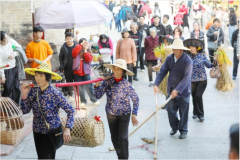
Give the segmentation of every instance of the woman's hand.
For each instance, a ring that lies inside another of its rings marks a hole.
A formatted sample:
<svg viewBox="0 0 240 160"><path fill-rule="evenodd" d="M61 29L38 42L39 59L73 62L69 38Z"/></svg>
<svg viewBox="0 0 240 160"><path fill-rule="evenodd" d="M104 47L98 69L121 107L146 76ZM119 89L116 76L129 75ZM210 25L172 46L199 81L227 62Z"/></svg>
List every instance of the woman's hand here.
<svg viewBox="0 0 240 160"><path fill-rule="evenodd" d="M101 81L97 81L99 82L96 82L96 87L98 87L100 85ZM103 76L99 76L101 77L97 77L103 79L104 80L108 79L107 78Z"/></svg>
<svg viewBox="0 0 240 160"><path fill-rule="evenodd" d="M11 54L8 58L12 60L13 59L15 58L15 55L13 54Z"/></svg>
<svg viewBox="0 0 240 160"><path fill-rule="evenodd" d="M24 83L21 88L22 98L22 99L26 99L30 90L31 86L28 85L30 84Z"/></svg>
<svg viewBox="0 0 240 160"><path fill-rule="evenodd" d="M1 78L0 81L1 84L5 84L6 78L4 77L5 78Z"/></svg>
<svg viewBox="0 0 240 160"><path fill-rule="evenodd" d="M217 60L214 60L212 65L215 67L217 66Z"/></svg>
<svg viewBox="0 0 240 160"><path fill-rule="evenodd" d="M34 61L36 64L40 64L41 63L38 59L34 59Z"/></svg>
<svg viewBox="0 0 240 160"><path fill-rule="evenodd" d="M70 129L69 128L65 128L64 131L63 136L64 142L69 142L71 139Z"/></svg>
<svg viewBox="0 0 240 160"><path fill-rule="evenodd" d="M138 125L138 121L135 114L134 116L133 114L132 119L132 123L134 127Z"/></svg>

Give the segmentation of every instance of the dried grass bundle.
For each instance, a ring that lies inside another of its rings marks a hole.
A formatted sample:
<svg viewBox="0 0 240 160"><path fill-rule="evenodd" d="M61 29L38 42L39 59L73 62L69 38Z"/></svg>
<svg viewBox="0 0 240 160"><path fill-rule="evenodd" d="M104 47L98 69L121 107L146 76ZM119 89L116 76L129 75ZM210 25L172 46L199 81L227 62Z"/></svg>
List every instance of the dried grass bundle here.
<svg viewBox="0 0 240 160"><path fill-rule="evenodd" d="M216 82L215 88L220 92L226 93L227 92L233 90L234 86L234 85L233 81L227 69L227 66L231 66L232 64L231 60L229 59L227 54L226 53L223 48L219 48L215 54L215 58L217 61L219 65L219 67L218 67L221 73L221 75L217 80L217 84Z"/></svg>

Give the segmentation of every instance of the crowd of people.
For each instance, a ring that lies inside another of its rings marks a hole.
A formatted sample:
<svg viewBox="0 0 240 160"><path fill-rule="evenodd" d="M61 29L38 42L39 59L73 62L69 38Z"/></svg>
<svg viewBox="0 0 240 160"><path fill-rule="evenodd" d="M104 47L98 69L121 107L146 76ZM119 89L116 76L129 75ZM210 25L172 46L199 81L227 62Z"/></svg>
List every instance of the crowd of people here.
<svg viewBox="0 0 240 160"><path fill-rule="evenodd" d="M110 1L109 5L109 9L113 14L114 19L110 22L110 29L113 29L113 20L117 29L121 34L121 39L118 40L115 54L113 51L114 46L111 38L104 34L100 34L98 44L100 49L108 47L111 51L111 56L112 64L105 64L113 73L111 78L101 77L104 81L100 83L83 85L79 87L81 106L84 107L87 103L85 96L85 88L90 99L95 105L99 105L99 100L106 92L107 100L106 108L107 118L111 135L111 139L119 159L128 159L129 155L128 144L128 128L131 117L132 119L133 127L138 125L137 115L139 107L139 98L132 83L140 80L138 77L138 71L144 72L146 66L148 72L149 82L149 87L153 87L155 95L160 91L158 87L166 75L168 75L167 90L167 98L171 96L171 100L165 107L168 113L169 123L171 128L170 135L175 135L179 130L180 134L179 139L186 139L188 131L188 120L190 95L192 96L193 110L192 118L198 118L200 122L204 122L204 116L203 95L207 85L207 75L205 67L210 68L217 66L217 62L214 59L214 53L221 45L224 41L224 32L221 26L221 7L211 13L212 19L207 24L205 28L207 33L202 30L199 20L200 15L205 9L198 1L187 5L183 0L174 14L177 26L173 27L169 21L171 15L166 14L162 14L158 2L154 3L154 8L152 9L149 1L144 2L140 1L136 2L132 2L129 7L126 0L122 5L118 4L114 1ZM55 159L56 149L52 151L50 139L47 135L52 130L61 130L61 123L58 113L60 108L64 109L67 114L67 122L63 134L63 139L68 142L71 138L70 128L72 129L74 121L74 109L67 101L63 95L50 85L52 80L61 80L61 76L51 70L51 61L53 51L48 42L42 39L44 29L40 26L33 27L33 41L28 44L25 53L22 49L21 45L8 36L6 32L1 31L0 57L1 70L0 79L4 87L2 97L8 97L20 105L22 112L26 114L33 110L33 127L34 139L37 152L38 158L51 159ZM91 63L93 59L91 48L91 44L84 38L74 38L73 30L70 29L65 31L65 41L60 50L59 57L60 66L59 70L64 73L67 82L79 82L91 80ZM234 65L232 79L236 80L239 60L239 22L233 8L229 8L229 37L231 44L234 49L233 63ZM154 54L154 49L160 45L172 50L172 54L169 55L164 62ZM33 82L40 87L34 88L30 88L28 84L24 83L20 88L20 81L19 74L26 73L34 76ZM231 131L231 148L229 157L235 157L239 154L235 144L236 134L239 130L234 125ZM195 14L195 18L192 31L190 31L188 17L192 7ZM73 101L73 87L65 87L68 96L68 101ZM156 73L156 79L153 78L153 67L157 65L161 65L160 71ZM190 38L183 38L184 27L188 27ZM30 63L29 68L25 69L17 65L19 60L21 64ZM26 61L22 58L17 60L16 50L26 57ZM133 102L133 109L131 109L130 98ZM177 113L179 109L180 118L179 120ZM183 19L178 22L178 16ZM205 34L207 38L207 45L205 41ZM208 50L209 57L206 55Z"/></svg>

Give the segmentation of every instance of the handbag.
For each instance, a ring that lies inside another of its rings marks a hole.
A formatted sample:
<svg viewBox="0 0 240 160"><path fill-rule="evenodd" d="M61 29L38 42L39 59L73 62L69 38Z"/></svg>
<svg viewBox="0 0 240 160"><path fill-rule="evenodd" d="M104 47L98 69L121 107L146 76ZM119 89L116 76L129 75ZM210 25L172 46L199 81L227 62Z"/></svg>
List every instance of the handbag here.
<svg viewBox="0 0 240 160"><path fill-rule="evenodd" d="M54 152L63 145L64 140L63 139L63 129L61 124L58 128L57 128L50 130L50 126L49 123L47 123L45 116L42 111L40 107L40 105L38 95L38 90L37 93L37 97L38 107L43 117L45 123L49 132L50 145L50 151L53 152Z"/></svg>
<svg viewBox="0 0 240 160"><path fill-rule="evenodd" d="M218 32L217 30L218 33L217 38L217 43L211 42L213 41L209 41L207 42L208 44L208 49L215 50L217 50L218 46L219 32L220 32L218 28Z"/></svg>
<svg viewBox="0 0 240 160"><path fill-rule="evenodd" d="M103 143L105 139L105 132L104 125L100 118L97 114L97 110L95 108L95 111L91 111L85 108L80 108L80 112L81 110L86 112L84 117L76 116L74 118L74 124L72 130L70 131L71 135L71 140L68 142L64 142L64 145L72 146L85 147L95 147L103 144ZM62 117L61 119L63 127L65 126L67 119L66 117Z"/></svg>
<svg viewBox="0 0 240 160"><path fill-rule="evenodd" d="M213 78L220 78L221 74L220 69L219 71L218 67L213 67L210 71L210 77Z"/></svg>

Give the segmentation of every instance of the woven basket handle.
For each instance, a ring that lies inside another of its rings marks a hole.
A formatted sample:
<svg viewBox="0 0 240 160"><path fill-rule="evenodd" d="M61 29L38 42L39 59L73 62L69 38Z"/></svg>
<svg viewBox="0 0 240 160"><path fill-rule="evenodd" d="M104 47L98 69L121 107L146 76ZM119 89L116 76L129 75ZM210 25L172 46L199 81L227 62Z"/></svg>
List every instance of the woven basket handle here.
<svg viewBox="0 0 240 160"><path fill-rule="evenodd" d="M84 107L81 107L80 110L86 110L85 117L85 122L87 119L87 112L92 113L90 114L94 117L97 116L97 110L95 106L94 109L96 111L91 110L91 112L88 108Z"/></svg>

